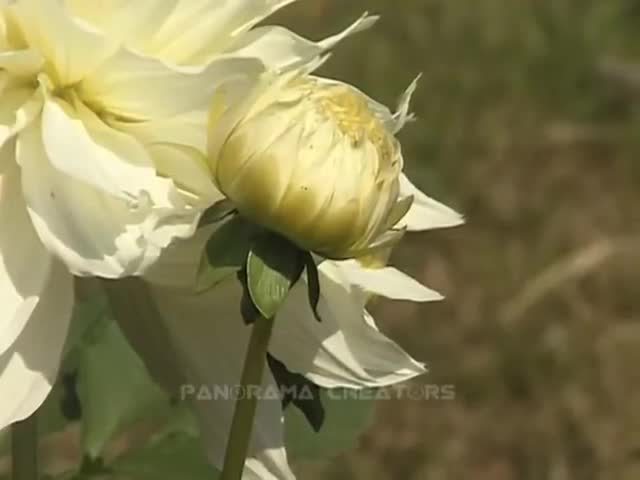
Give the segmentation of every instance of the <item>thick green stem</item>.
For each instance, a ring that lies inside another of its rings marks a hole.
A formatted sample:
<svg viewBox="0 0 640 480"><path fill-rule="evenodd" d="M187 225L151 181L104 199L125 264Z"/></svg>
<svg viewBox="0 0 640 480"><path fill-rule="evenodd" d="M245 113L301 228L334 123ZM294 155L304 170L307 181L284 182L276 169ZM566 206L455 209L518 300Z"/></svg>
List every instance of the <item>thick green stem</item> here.
<svg viewBox="0 0 640 480"><path fill-rule="evenodd" d="M38 438L36 414L34 414L25 420L14 424L11 429L12 467L12 480L38 480Z"/></svg>
<svg viewBox="0 0 640 480"><path fill-rule="evenodd" d="M254 323L242 373L241 384L244 394L237 401L225 454L224 465L221 480L241 480L244 465L248 452L255 416L258 399L258 390L261 385L265 366L268 346L271 336L273 324L273 320L260 317Z"/></svg>

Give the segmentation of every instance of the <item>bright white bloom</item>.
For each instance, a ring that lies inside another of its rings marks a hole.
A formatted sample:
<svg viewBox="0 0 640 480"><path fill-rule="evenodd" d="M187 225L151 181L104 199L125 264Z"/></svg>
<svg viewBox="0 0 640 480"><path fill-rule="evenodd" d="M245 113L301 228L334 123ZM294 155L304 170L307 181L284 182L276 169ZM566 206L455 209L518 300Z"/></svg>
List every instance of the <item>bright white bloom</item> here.
<svg viewBox="0 0 640 480"><path fill-rule="evenodd" d="M220 198L202 158L205 149L208 108L213 91L231 81L236 91L249 87L266 68L288 68L305 64L349 34L369 26L373 20L365 16L341 34L315 44L279 27L252 27L291 0L64 0L0 0L0 299L3 310L0 319L0 429L31 414L42 403L55 378L73 304L72 274L113 278L143 273L173 239L191 236L201 212Z"/></svg>

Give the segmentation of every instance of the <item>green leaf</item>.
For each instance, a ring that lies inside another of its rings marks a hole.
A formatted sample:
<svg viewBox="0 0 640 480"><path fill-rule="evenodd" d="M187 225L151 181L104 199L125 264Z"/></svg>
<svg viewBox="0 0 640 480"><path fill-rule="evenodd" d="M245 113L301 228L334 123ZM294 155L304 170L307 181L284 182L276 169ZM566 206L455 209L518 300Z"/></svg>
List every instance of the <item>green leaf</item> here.
<svg viewBox="0 0 640 480"><path fill-rule="evenodd" d="M78 392L82 409L82 442L85 453L92 458L100 456L108 442L118 433L132 422L147 417L159 415L169 409L168 398L150 378L142 362L129 345L115 322L107 320L99 331L92 332L93 342L84 346L79 353L78 380Z"/></svg>
<svg viewBox="0 0 640 480"><path fill-rule="evenodd" d="M267 359L270 370L281 391L283 392L282 405L285 410L291 404L298 408L303 414L308 422L315 432L320 431L324 422L325 416L325 411L321 399L321 391L319 387L302 375L289 371L284 364L268 353Z"/></svg>
<svg viewBox="0 0 640 480"><path fill-rule="evenodd" d="M307 276L308 292L309 304L316 320L321 322L322 320L318 312L318 307L321 295L319 278L317 266L311 253L307 252L305 260Z"/></svg>
<svg viewBox="0 0 640 480"><path fill-rule="evenodd" d="M244 268L250 248L250 242L255 228L240 217L235 216L218 228L208 240L199 268L196 286L197 292L203 292L213 287L228 277Z"/></svg>
<svg viewBox="0 0 640 480"><path fill-rule="evenodd" d="M261 314L266 318L273 318L289 293L291 288L300 277L304 268L304 254L300 249L282 237L271 233L266 233L258 237L249 253L247 264L247 285L251 299Z"/></svg>
<svg viewBox="0 0 640 480"><path fill-rule="evenodd" d="M219 478L219 473L208 462L202 450L202 446L199 439L183 434L175 434L151 442L142 448L131 451L117 459L109 467L114 473L116 478L125 478L133 480L214 480Z"/></svg>
<svg viewBox="0 0 640 480"><path fill-rule="evenodd" d="M261 317L261 312L257 308L251 298L247 284L247 279L246 268L238 273L238 279L242 285L243 289L240 305L240 312L243 320L246 325L251 325Z"/></svg>
<svg viewBox="0 0 640 480"><path fill-rule="evenodd" d="M209 225L219 222L232 215L238 212L234 205L230 200L225 198L225 199L218 201L204 212L199 222L198 228L202 228Z"/></svg>
<svg viewBox="0 0 640 480"><path fill-rule="evenodd" d="M330 457L354 447L357 443L358 439L366 430L371 423L375 393L369 390L359 391L340 389L329 390L321 389L321 400L325 413L323 425L319 432L315 432L301 411L297 409L287 409L285 413L285 439L289 457L294 460Z"/></svg>

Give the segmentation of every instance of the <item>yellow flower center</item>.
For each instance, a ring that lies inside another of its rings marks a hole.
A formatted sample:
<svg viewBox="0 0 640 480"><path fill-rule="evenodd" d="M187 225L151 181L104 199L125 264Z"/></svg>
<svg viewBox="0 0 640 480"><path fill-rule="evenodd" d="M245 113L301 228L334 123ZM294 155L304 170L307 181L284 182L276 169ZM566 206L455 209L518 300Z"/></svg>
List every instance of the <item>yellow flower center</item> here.
<svg viewBox="0 0 640 480"><path fill-rule="evenodd" d="M387 131L379 118L375 116L366 99L349 88L341 86L327 88L318 99L317 105L321 114L335 123L340 132L351 141L353 148L359 148L366 142L370 142L376 149L382 163L392 163L395 155L395 150L391 135Z"/></svg>

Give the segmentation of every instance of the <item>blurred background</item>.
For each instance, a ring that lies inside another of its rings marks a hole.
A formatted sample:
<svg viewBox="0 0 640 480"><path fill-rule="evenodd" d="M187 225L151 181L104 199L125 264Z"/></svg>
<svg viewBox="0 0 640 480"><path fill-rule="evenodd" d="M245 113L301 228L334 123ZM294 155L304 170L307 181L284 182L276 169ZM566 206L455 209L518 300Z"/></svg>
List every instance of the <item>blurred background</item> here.
<svg viewBox="0 0 640 480"><path fill-rule="evenodd" d="M392 263L448 297L445 301L428 304L375 300L372 308L381 329L429 367L429 373L412 384L435 393L427 399L398 398L375 402L339 402L319 436L307 430L302 438L294 425L288 448L299 480L640 480L640 57L640 0L303 0L292 5L267 22L285 24L302 34L318 39L342 29L367 10L383 16L375 28L343 42L320 73L352 83L390 107L418 73L424 73L412 105L419 119L400 132L408 175L427 193L464 214L468 223L460 228L409 235L392 257ZM58 383L40 413L41 460L55 479L212 480L216 475L202 455L197 429L185 406L167 401L110 317L105 299L77 307L73 349L68 353ZM8 437L0 435L0 478L9 479ZM308 459L328 446L337 455L321 460ZM350 450L353 434L368 419L368 427ZM453 386L455 399L441 393L444 386Z"/></svg>
<svg viewBox="0 0 640 480"><path fill-rule="evenodd" d="M351 82L391 107L417 73L424 73L412 106L419 119L401 133L409 176L427 193L466 214L465 227L410 236L392 262L448 297L444 302L424 305L380 302L373 307L381 328L431 369L419 382L431 385L454 384L456 400L398 400L377 402L372 424L355 449L329 460L296 464L300 479L513 480L640 480L640 147L640 0L306 0L287 9L275 19L317 39L343 27L366 10L383 16L376 28L348 40L338 48L322 74Z"/></svg>

